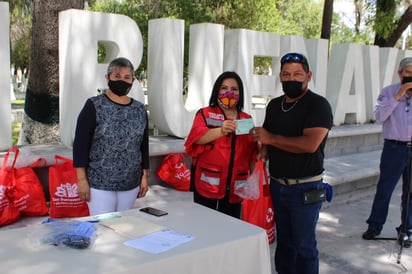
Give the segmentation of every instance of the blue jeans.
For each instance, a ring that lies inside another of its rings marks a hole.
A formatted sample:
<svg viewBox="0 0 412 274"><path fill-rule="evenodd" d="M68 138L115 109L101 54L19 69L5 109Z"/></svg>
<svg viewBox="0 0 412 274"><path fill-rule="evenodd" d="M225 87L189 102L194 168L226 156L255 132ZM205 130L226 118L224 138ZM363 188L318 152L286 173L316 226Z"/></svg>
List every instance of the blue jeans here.
<svg viewBox="0 0 412 274"><path fill-rule="evenodd" d="M404 145L400 145L385 141L382 152L380 162L380 176L377 184L376 191L370 215L367 221L369 226L368 228L381 233L384 223L386 222L390 200L397 183L402 175L403 187L402 193L401 216L401 224L399 228L403 230L405 217L406 213L407 197L409 191L409 161L411 158L412 152L412 148ZM412 198L409 201L409 211L407 225L408 235L411 235L412 225Z"/></svg>
<svg viewBox="0 0 412 274"><path fill-rule="evenodd" d="M323 188L322 181L298 184L289 186L283 185L271 179L270 188L271 186L271 194L275 209L276 231L276 238L277 244L275 254L275 261L276 271L281 274L286 273L295 274L315 274L319 272L319 262L316 237L316 227L319 216L319 212L322 205L321 202L305 205L303 203L303 192L310 190Z"/></svg>

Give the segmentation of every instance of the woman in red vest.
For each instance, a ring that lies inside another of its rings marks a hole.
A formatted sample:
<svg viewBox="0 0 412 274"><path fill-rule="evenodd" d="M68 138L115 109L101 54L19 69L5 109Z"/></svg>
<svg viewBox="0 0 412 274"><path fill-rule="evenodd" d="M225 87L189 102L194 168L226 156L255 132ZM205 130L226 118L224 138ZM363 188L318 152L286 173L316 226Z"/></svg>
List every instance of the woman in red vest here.
<svg viewBox="0 0 412 274"><path fill-rule="evenodd" d="M194 192L194 198L195 202L240 219L242 199L234 193L236 187L241 186L246 180L256 161L257 142L253 141L249 134L236 134L237 124L236 120L245 119L251 119L250 115L242 111L244 103L244 93L242 81L237 73L229 71L221 74L215 82L208 106L199 110L196 115L190 132L185 143L186 152L192 159L191 187Z"/></svg>

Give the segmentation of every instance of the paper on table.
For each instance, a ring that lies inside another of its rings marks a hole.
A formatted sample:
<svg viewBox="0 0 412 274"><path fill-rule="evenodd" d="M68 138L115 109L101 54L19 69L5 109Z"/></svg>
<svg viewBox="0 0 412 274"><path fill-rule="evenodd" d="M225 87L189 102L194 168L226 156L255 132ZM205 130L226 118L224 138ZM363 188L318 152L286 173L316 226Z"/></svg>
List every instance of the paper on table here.
<svg viewBox="0 0 412 274"><path fill-rule="evenodd" d="M245 134L249 134L250 129L254 127L253 119L251 118L247 119L233 120L237 123L236 134L238 135Z"/></svg>
<svg viewBox="0 0 412 274"><path fill-rule="evenodd" d="M132 239L148 234L164 229L165 227L145 221L145 220L132 216L122 216L121 218L115 219L109 219L100 221L100 225L101 225L114 231L120 235L124 236L130 239Z"/></svg>
<svg viewBox="0 0 412 274"><path fill-rule="evenodd" d="M166 251L182 244L191 241L196 237L190 235L179 233L173 230L169 229L165 229L160 231L152 233L142 237L124 242L125 245L145 251L154 254L158 254Z"/></svg>

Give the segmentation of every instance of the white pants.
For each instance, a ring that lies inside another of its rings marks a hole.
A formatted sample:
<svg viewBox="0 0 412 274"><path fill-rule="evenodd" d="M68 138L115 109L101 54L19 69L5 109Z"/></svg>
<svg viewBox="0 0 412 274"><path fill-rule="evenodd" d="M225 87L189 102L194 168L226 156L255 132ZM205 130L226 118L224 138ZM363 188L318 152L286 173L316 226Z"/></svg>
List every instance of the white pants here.
<svg viewBox="0 0 412 274"><path fill-rule="evenodd" d="M132 208L136 200L140 187L139 186L135 188L127 191L108 191L90 188L90 200L88 204L90 215L97 215L111 212L122 211L127 210Z"/></svg>

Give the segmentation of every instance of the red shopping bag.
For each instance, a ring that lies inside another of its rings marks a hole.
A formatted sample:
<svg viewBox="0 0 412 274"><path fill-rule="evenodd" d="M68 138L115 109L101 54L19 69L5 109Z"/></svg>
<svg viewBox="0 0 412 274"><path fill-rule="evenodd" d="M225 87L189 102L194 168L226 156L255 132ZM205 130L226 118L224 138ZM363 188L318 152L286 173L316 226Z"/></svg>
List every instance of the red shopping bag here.
<svg viewBox="0 0 412 274"><path fill-rule="evenodd" d="M165 157L156 172L157 176L164 182L168 184L178 190L183 191L189 191L190 185L190 170L185 163L183 159L183 153L171 153Z"/></svg>
<svg viewBox="0 0 412 274"><path fill-rule="evenodd" d="M269 182L267 172L262 160L257 162L255 170L260 170L259 183L260 192L260 197L256 200L250 200L244 199L242 203L242 220L247 222L258 226L266 230L269 244L273 243L275 239L275 222L274 215L275 213L274 208L270 194L269 187Z"/></svg>
<svg viewBox="0 0 412 274"><path fill-rule="evenodd" d="M5 155L2 166L0 170L0 226L8 225L15 222L19 220L20 216L20 212L14 205L15 196L16 190L15 192L13 173L12 171L16 161L18 152L18 149L14 147L10 149ZM7 165L10 153L14 153L14 159L11 167L7 167Z"/></svg>
<svg viewBox="0 0 412 274"><path fill-rule="evenodd" d="M43 188L39 179L33 169L35 167L42 163L45 163L45 159L39 158L33 162L30 166L26 166L18 168L15 168L16 160L21 156L19 148L14 147L9 150L9 152L15 152L15 157L13 162L9 168L8 166L8 175L13 183L14 187L14 200L13 202L15 206L19 210L22 215L31 216L42 216L48 214L49 209L47 205Z"/></svg>
<svg viewBox="0 0 412 274"><path fill-rule="evenodd" d="M13 173L16 191L16 196L14 201L15 205L23 215L30 216L43 216L48 214L49 210L46 201L45 195L40 181L33 169L35 167L42 163L45 163L45 159L41 158L32 163L32 165L28 167L24 167L13 169Z"/></svg>
<svg viewBox="0 0 412 274"><path fill-rule="evenodd" d="M49 167L49 180L50 202L50 217L55 218L77 217L88 216L90 215L87 203L79 198L78 193L78 184L76 172L72 160L55 154L56 165Z"/></svg>

